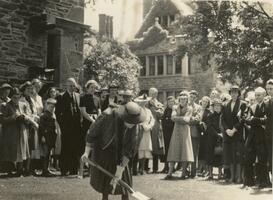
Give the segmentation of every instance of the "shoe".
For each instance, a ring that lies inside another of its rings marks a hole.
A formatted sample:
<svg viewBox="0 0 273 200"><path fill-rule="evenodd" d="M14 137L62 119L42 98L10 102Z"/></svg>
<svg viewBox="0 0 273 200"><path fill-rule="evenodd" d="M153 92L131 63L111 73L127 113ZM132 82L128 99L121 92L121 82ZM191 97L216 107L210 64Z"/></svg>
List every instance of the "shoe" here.
<svg viewBox="0 0 273 200"><path fill-rule="evenodd" d="M56 175L51 173L50 171L44 171L46 172L42 172L41 176L44 177L55 177Z"/></svg>
<svg viewBox="0 0 273 200"><path fill-rule="evenodd" d="M77 171L76 171L73 170L69 172L69 175L77 175L78 174Z"/></svg>
<svg viewBox="0 0 273 200"><path fill-rule="evenodd" d="M61 174L61 176L68 176L68 172L66 172L62 171Z"/></svg>
<svg viewBox="0 0 273 200"><path fill-rule="evenodd" d="M208 176L206 180L209 180L207 181L212 180L213 180L213 176Z"/></svg>
<svg viewBox="0 0 273 200"><path fill-rule="evenodd" d="M28 171L24 172L23 175L24 177L28 177L32 175L32 173Z"/></svg>
<svg viewBox="0 0 273 200"><path fill-rule="evenodd" d="M243 182L244 181L240 178L239 177L236 181L236 184L242 184Z"/></svg>
<svg viewBox="0 0 273 200"><path fill-rule="evenodd" d="M181 175L180 178L180 180L184 180L187 179L186 176L187 175Z"/></svg>
<svg viewBox="0 0 273 200"><path fill-rule="evenodd" d="M218 174L218 180L222 180L223 178L223 174Z"/></svg>
<svg viewBox="0 0 273 200"><path fill-rule="evenodd" d="M83 179L84 178L83 175L78 175L77 178L79 179Z"/></svg>
<svg viewBox="0 0 273 200"><path fill-rule="evenodd" d="M190 175L189 178L194 179L195 179L196 175Z"/></svg>
<svg viewBox="0 0 273 200"><path fill-rule="evenodd" d="M173 176L169 174L163 179L166 180L173 180Z"/></svg>

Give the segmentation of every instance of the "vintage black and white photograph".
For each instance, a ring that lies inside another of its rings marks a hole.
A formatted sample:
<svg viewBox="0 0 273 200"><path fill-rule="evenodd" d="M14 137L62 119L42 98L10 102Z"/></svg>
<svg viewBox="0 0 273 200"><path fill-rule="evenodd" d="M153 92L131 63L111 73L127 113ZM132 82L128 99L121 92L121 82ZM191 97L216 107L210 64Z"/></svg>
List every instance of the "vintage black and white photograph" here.
<svg viewBox="0 0 273 200"><path fill-rule="evenodd" d="M0 200L234 200L272 200L273 84L273 0L46 0L0 0Z"/></svg>

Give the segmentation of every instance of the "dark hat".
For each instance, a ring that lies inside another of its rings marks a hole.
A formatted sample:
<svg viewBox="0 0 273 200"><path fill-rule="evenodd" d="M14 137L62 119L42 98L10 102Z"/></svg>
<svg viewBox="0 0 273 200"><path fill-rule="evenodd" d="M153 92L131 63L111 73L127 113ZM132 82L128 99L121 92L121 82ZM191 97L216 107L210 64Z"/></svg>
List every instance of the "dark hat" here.
<svg viewBox="0 0 273 200"><path fill-rule="evenodd" d="M118 89L119 88L118 85L117 85L113 83L109 85L109 89Z"/></svg>
<svg viewBox="0 0 273 200"><path fill-rule="evenodd" d="M238 85L232 85L229 90L229 93L231 93L231 91L237 91L239 93L239 97L241 95L241 91Z"/></svg>
<svg viewBox="0 0 273 200"><path fill-rule="evenodd" d="M132 124L137 124L141 123L145 121L147 116L146 111L137 104L133 102L128 102L128 103L122 106L119 106L117 113L118 111L118 113L125 122Z"/></svg>
<svg viewBox="0 0 273 200"><path fill-rule="evenodd" d="M52 104L54 105L58 102L56 100L52 98L48 98L46 101L47 104Z"/></svg>
<svg viewBox="0 0 273 200"><path fill-rule="evenodd" d="M230 92L232 90L236 90L240 91L240 89L238 85L232 85L230 88Z"/></svg>
<svg viewBox="0 0 273 200"><path fill-rule="evenodd" d="M193 94L197 96L198 94L199 93L195 90L191 90L189 93L189 94Z"/></svg>
<svg viewBox="0 0 273 200"><path fill-rule="evenodd" d="M20 90L16 87L13 88L12 87L9 95L11 97L15 95L20 95Z"/></svg>
<svg viewBox="0 0 273 200"><path fill-rule="evenodd" d="M27 87L32 87L33 86L31 82L29 81L26 82L19 87L21 88L19 88L21 92L24 92Z"/></svg>
<svg viewBox="0 0 273 200"><path fill-rule="evenodd" d="M12 86L7 83L5 83L1 85L0 90L7 89L12 89Z"/></svg>

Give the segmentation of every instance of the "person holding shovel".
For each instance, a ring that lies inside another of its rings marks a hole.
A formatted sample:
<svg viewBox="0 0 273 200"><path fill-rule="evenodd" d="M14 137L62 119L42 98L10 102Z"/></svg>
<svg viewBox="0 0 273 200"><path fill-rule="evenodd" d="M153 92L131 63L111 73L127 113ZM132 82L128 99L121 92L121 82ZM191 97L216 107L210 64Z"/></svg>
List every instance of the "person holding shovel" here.
<svg viewBox="0 0 273 200"><path fill-rule="evenodd" d="M83 162L89 162L89 155L91 151L91 162L95 162L98 165L112 174L116 175L112 178L104 172L103 172L96 166L91 166L91 186L98 192L102 194L102 200L108 200L108 196L111 194L116 195L121 195L122 200L129 200L129 191L119 185L119 180L122 180L130 186L132 185L132 177L128 165L129 159L132 155L133 150L136 141L137 127L136 125L145 121L146 119L146 114L145 110L133 102L129 102L126 104L117 106L116 104L107 108L98 118L96 122L92 124L87 134L85 152L82 156Z"/></svg>

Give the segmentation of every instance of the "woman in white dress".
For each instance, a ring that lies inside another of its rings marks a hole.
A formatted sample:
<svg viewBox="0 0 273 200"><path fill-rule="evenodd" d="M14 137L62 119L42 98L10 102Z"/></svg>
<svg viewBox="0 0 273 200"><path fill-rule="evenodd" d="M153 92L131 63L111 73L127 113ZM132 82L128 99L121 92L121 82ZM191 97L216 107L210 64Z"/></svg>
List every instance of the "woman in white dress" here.
<svg viewBox="0 0 273 200"><path fill-rule="evenodd" d="M182 164L182 172L181 179L185 179L187 164L194 161L194 160L191 137L189 124L190 118L192 114L192 110L190 106L188 106L188 99L189 95L186 91L182 91L178 97L179 103L178 105L173 107L173 109L171 117L172 119L175 123L173 133L171 139L168 153L167 158L168 163L169 161L169 170L168 174L165 178L166 180L173 179L172 175L174 168L175 162L181 162Z"/></svg>
<svg viewBox="0 0 273 200"><path fill-rule="evenodd" d="M139 133L140 141L138 149L138 157L140 165L140 174L142 175L144 174L144 170L145 162L147 159L151 159L153 158L152 153L152 148L151 131L155 123L155 121L151 112L146 106L150 99L145 94L141 96L136 98L134 101L140 105L146 112L147 117L145 121L143 123L139 124Z"/></svg>

